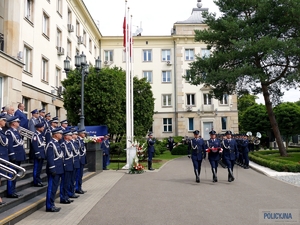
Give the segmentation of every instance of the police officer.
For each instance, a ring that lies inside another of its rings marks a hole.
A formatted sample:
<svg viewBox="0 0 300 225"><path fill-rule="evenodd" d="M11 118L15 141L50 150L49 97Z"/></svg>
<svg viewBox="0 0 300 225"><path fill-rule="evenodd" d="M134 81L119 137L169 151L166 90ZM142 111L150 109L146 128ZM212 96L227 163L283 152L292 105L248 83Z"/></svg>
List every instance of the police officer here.
<svg viewBox="0 0 300 225"><path fill-rule="evenodd" d="M47 128L48 129L50 127L51 115L52 114L48 113L46 114L45 115L44 124L45 128L45 132Z"/></svg>
<svg viewBox="0 0 300 225"><path fill-rule="evenodd" d="M63 131L67 130L68 126L68 121L67 120L64 120L60 121L61 126L59 127L61 127ZM61 139L60 142L61 145L62 143L64 140L65 139Z"/></svg>
<svg viewBox="0 0 300 225"><path fill-rule="evenodd" d="M170 151L174 150L173 149L174 144L174 140L171 135L168 139L168 146Z"/></svg>
<svg viewBox="0 0 300 225"><path fill-rule="evenodd" d="M35 110L31 111L32 116L29 121L28 124L28 129L32 132L34 133L36 131L35 126L35 125L39 123L39 116L38 111L37 109L33 109ZM30 160L33 160L34 158L34 152L31 142L30 145L29 156Z"/></svg>
<svg viewBox="0 0 300 225"><path fill-rule="evenodd" d="M5 113L1 113L0 116L0 158L7 161L9 160L8 151L8 139L5 135L4 130L3 132L2 127L5 127L6 123L6 119L5 115L6 115ZM0 206L4 204L5 204L5 202L1 200L3 199L0 196ZM0 186L1 184L1 179L0 181Z"/></svg>
<svg viewBox="0 0 300 225"><path fill-rule="evenodd" d="M55 196L62 177L64 173L64 167L63 163L64 157L64 152L62 151L58 141L62 138L62 129L60 128L56 128L51 131L52 135L52 138L46 147L46 155L47 161L46 170L48 178L48 185L46 197L46 212L59 212L61 208L55 206Z"/></svg>
<svg viewBox="0 0 300 225"><path fill-rule="evenodd" d="M154 155L155 151L154 145L156 141L155 140L153 137L153 133L150 132L148 135L147 143L148 147L147 146L148 162L148 170L155 170L152 167L152 159Z"/></svg>
<svg viewBox="0 0 300 225"><path fill-rule="evenodd" d="M80 163L80 167L76 175L76 182L75 189L75 193L81 194L85 194L83 193L87 192L82 190L82 185L83 169L85 164L87 164L86 155L86 150L84 142L84 139L86 135L86 133L85 129L81 129L77 131L78 133L79 152Z"/></svg>
<svg viewBox="0 0 300 225"><path fill-rule="evenodd" d="M78 137L78 133L76 129L74 127L73 131L71 128L72 134L72 138L71 142L70 142L72 146L73 154L74 165L73 172L71 180L71 183L69 187L68 188L68 195L69 197L74 196L78 196L76 195L75 194L76 174L77 174L80 168L80 162L79 153L80 155L79 148Z"/></svg>
<svg viewBox="0 0 300 225"><path fill-rule="evenodd" d="M109 159L110 143L108 138L110 137L107 135L105 135L103 140L101 144L101 148L103 151L103 170L107 170L108 161Z"/></svg>
<svg viewBox="0 0 300 225"><path fill-rule="evenodd" d="M243 163L244 167L244 169L249 169L249 159L248 152L249 154L248 143L249 145L247 135L244 135L243 138L243 140L241 144L243 157L244 161Z"/></svg>
<svg viewBox="0 0 300 225"><path fill-rule="evenodd" d="M190 146L188 149L188 157L193 159L192 160L194 169L194 171L196 178L196 182L198 183L200 182L200 178L199 178L201 170L201 166L202 160L206 158L206 153L204 140L198 136L200 134L199 130L196 130L192 133L194 134L194 138L190 140ZM191 154L190 152L191 150Z"/></svg>
<svg viewBox="0 0 300 225"><path fill-rule="evenodd" d="M213 175L213 182L217 182L218 181L217 177L217 173L218 163L220 159L220 154L222 151L221 144L220 140L216 139L216 132L213 130L209 132L210 136L210 138L207 142L206 150L208 153L208 159L210 163Z"/></svg>
<svg viewBox="0 0 300 225"><path fill-rule="evenodd" d="M236 141L233 139L232 138L232 132L230 131L226 131L225 136L226 134L226 138L223 142L223 157L226 163L228 170L228 182L232 182L235 179L233 175L233 169L235 162L238 157L238 150Z"/></svg>
<svg viewBox="0 0 300 225"><path fill-rule="evenodd" d="M49 127L44 133L46 144L48 144L52 138L52 134L51 131L56 128L58 127L58 119L57 117L53 117L52 120L49 121L50 126Z"/></svg>
<svg viewBox="0 0 300 225"><path fill-rule="evenodd" d="M26 160L26 154L23 145L23 141L21 136L17 129L18 129L20 120L17 116L12 116L14 117L10 117L7 121L9 123L10 127L5 133L8 139L8 145L9 161L17 165L18 166L20 166L22 161ZM15 189L16 185L16 179L12 181L10 180L7 181L7 197L10 198L17 198L19 197L23 195L21 195L16 193Z"/></svg>
<svg viewBox="0 0 300 225"><path fill-rule="evenodd" d="M45 138L43 134L44 129L44 125L43 123L39 123L35 125L36 130L31 140L32 145L34 153L34 159L33 178L33 185L36 187L41 187L45 186L42 182L40 175L42 170L43 164L45 157Z"/></svg>
<svg viewBox="0 0 300 225"><path fill-rule="evenodd" d="M39 116L38 117L39 123L43 123L44 125L45 119L45 109L43 108L44 109L40 109L39 112Z"/></svg>

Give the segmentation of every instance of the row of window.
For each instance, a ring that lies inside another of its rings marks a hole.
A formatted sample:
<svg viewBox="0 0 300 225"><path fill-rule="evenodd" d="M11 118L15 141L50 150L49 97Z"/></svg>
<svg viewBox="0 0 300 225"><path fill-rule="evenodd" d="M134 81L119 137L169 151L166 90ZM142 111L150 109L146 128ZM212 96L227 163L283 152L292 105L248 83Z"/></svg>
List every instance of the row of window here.
<svg viewBox="0 0 300 225"><path fill-rule="evenodd" d="M162 106L164 106L168 107L172 106L172 95L170 94L163 94L162 97ZM196 94L186 94L186 105L189 106L196 106L195 97ZM206 105L211 105L212 103L212 98L210 94L206 93L204 93L203 96L203 104ZM228 105L228 95L226 94L224 94L222 100L218 103L221 105Z"/></svg>
<svg viewBox="0 0 300 225"><path fill-rule="evenodd" d="M24 113L28 116L26 117L30 117L32 115L29 113L32 109L29 107L31 103L31 99L23 96L22 101L22 102L24 105ZM44 102L41 102L40 108L38 109L45 109L47 113L48 112L49 112L48 108L48 104ZM55 115L59 117L60 117L60 112L61 108L59 107L55 107L55 113L56 113Z"/></svg>
<svg viewBox="0 0 300 225"><path fill-rule="evenodd" d="M173 128L172 130L173 125L172 122L173 122L172 118L163 118L163 132L173 132ZM195 125L194 118L186 118L188 119L187 124L188 122L188 131L194 131L195 129ZM222 131L227 130L227 117L221 117L221 127Z"/></svg>
<svg viewBox="0 0 300 225"><path fill-rule="evenodd" d="M145 62L152 62L153 60L153 54L151 49L144 49L146 50L142 50L142 61ZM165 49L161 50L161 61L165 62L170 61L171 61L171 50L169 49ZM196 50L192 49L185 49L185 55L184 59L187 61L192 61L196 58L194 58L195 53L193 52ZM105 50L104 53L104 61L111 62L115 61L114 60L114 54L113 50ZM201 49L201 57L209 57L210 55L210 50L206 49ZM123 61L125 61L125 58L123 53Z"/></svg>

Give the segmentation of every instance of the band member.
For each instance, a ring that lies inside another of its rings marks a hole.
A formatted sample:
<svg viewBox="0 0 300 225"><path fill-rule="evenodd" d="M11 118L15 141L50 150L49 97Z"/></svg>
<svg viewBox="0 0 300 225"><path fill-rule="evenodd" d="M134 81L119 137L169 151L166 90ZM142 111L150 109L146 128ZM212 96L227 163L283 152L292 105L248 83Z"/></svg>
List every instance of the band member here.
<svg viewBox="0 0 300 225"><path fill-rule="evenodd" d="M43 123L39 123L35 125L36 130L31 140L32 145L34 152L34 159L33 178L33 183L35 187L41 187L45 186L42 182L42 180L40 176L42 170L43 164L45 157L45 138L43 134L44 129L44 125Z"/></svg>
<svg viewBox="0 0 300 225"><path fill-rule="evenodd" d="M217 182L218 181L217 177L217 173L218 163L220 159L220 154L222 151L221 144L220 140L216 139L216 132L213 130L209 132L210 136L210 138L207 142L206 150L208 153L208 159L211 165L211 167L213 175L213 182Z"/></svg>
<svg viewBox="0 0 300 225"><path fill-rule="evenodd" d="M18 131L20 119L16 116L14 116L10 118L6 121L9 123L10 127L5 133L8 139L8 145L9 161L17 165L18 166L20 166L22 161L26 160L26 154L23 145L23 141L21 136L19 132ZM16 185L16 179L12 181L10 180L7 181L7 197L10 198L17 198L21 196L23 195L21 195L16 193L15 189Z"/></svg>
<svg viewBox="0 0 300 225"><path fill-rule="evenodd" d="M101 144L101 148L103 151L103 170L107 170L108 161L109 159L110 143L108 138L110 137L107 134L106 136L105 134L104 139Z"/></svg>
<svg viewBox="0 0 300 225"><path fill-rule="evenodd" d="M72 132L69 130L64 130L63 133L63 138L64 140L61 145L61 148L64 153L64 175L61 183L60 202L60 203L65 204L69 204L72 202L69 198L68 193L68 189L71 185L71 182L74 169L73 158L73 151L71 142L72 138ZM77 198L80 196L76 195L72 195L71 198Z"/></svg>
<svg viewBox="0 0 300 225"><path fill-rule="evenodd" d="M174 139L170 136L168 139L168 146L170 151L174 150L173 149L174 143Z"/></svg>
<svg viewBox="0 0 300 225"><path fill-rule="evenodd" d="M6 122L6 118L4 113L1 113L0 116L0 158L7 161L9 160L8 151L8 139L5 135L5 134L2 129L2 127L5 127ZM0 206L5 204L5 202L1 200L3 199L0 196ZM0 181L0 186L1 184L1 179Z"/></svg>
<svg viewBox="0 0 300 225"><path fill-rule="evenodd" d="M69 197L74 196L78 196L76 195L75 194L76 174L77 174L80 168L80 162L79 153L80 155L79 148L78 137L78 133L76 129L73 129L72 132L72 138L71 142L73 153L74 164L74 168L71 180L71 183L69 187L68 188L68 195Z"/></svg>
<svg viewBox="0 0 300 225"><path fill-rule="evenodd" d="M49 128L44 132L46 143L47 144L49 143L52 138L52 134L51 131L56 128L58 127L58 119L57 117L53 117L51 121L50 119L49 125L50 124Z"/></svg>
<svg viewBox="0 0 300 225"><path fill-rule="evenodd" d="M243 141L241 143L242 151L244 162L243 161L244 169L249 169L249 159L248 152L249 154L248 144L248 140L247 135L244 135L243 137Z"/></svg>
<svg viewBox="0 0 300 225"><path fill-rule="evenodd" d="M147 149L148 159L148 170L155 170L152 167L152 159L154 155L155 151L154 145L156 141L155 140L153 137L153 133L150 132L148 135L147 143L148 147Z"/></svg>
<svg viewBox="0 0 300 225"><path fill-rule="evenodd" d="M62 177L64 173L64 155L63 151L62 151L58 141L62 138L62 129L60 128L56 128L51 131L52 135L52 138L46 147L46 155L47 161L46 170L48 178L48 185L46 197L46 212L59 212L61 208L55 206L54 201L55 203L55 196Z"/></svg>
<svg viewBox="0 0 300 225"><path fill-rule="evenodd" d="M80 167L77 174L76 173L76 178L75 193L81 194L85 194L83 193L87 192L82 190L82 185L83 169L85 164L87 164L86 155L86 150L84 142L84 139L86 135L86 133L85 129L81 129L77 131L78 133L78 139L80 154L79 152L80 163Z"/></svg>
<svg viewBox="0 0 300 225"><path fill-rule="evenodd" d="M193 159L192 160L194 169L194 171L196 178L196 182L199 183L200 181L200 176L202 160L206 158L206 153L204 140L198 136L200 134L199 130L196 130L192 133L194 134L194 138L190 141L190 146L188 149L188 157ZM191 154L190 152L191 150Z"/></svg>
<svg viewBox="0 0 300 225"><path fill-rule="evenodd" d="M226 138L223 142L223 157L226 163L228 170L228 182L230 182L234 181L233 170L234 164L235 162L238 157L238 150L236 141L233 139L232 138L232 132L230 131L226 131L225 136L226 134Z"/></svg>

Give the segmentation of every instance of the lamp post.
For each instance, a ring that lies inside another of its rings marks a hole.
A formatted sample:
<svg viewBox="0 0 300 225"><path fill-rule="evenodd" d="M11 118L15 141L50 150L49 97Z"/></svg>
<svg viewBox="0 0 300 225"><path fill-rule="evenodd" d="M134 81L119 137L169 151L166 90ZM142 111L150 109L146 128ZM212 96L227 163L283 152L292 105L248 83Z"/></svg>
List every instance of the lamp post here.
<svg viewBox="0 0 300 225"><path fill-rule="evenodd" d="M86 61L86 57L82 51L82 54L80 56L78 52L77 51L77 55L75 57L75 67L79 70L81 70L81 111L80 118L79 129L85 129L84 120L85 119L84 114L84 80L85 76L87 76L89 72L89 65ZM70 62L68 58L67 57L65 61L64 59L64 69L67 75L70 70ZM101 69L101 61L99 57L95 60L95 68L98 73Z"/></svg>

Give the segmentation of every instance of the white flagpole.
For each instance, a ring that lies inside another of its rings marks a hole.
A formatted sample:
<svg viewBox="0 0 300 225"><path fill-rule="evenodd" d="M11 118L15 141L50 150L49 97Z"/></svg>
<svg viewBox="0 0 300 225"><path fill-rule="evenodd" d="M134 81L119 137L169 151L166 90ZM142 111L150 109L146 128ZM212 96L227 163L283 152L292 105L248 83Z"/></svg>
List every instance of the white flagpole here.
<svg viewBox="0 0 300 225"><path fill-rule="evenodd" d="M130 98L131 104L131 124L132 140L133 142L134 132L134 110L133 93L133 75L134 77L133 70L133 43L132 26L132 16L131 14L130 27L130 39L129 37L130 43L130 72L131 78L130 76L131 92L131 100Z"/></svg>

